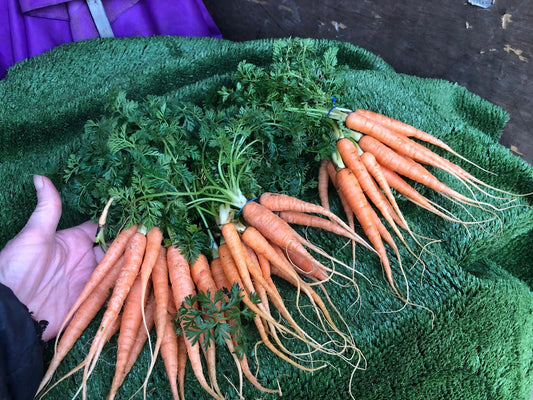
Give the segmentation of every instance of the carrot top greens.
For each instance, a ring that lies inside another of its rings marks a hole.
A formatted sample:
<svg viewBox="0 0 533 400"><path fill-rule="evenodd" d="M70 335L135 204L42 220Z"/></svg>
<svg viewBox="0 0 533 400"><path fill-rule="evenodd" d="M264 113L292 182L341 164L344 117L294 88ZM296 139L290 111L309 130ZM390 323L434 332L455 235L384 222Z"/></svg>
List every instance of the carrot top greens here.
<svg viewBox="0 0 533 400"><path fill-rule="evenodd" d="M208 347L213 339L217 345L224 345L225 339L236 338L235 351L238 357L242 358L246 351L245 344L246 335L242 328L244 320L251 320L256 314L245 305L241 304L243 299L242 290L237 284L233 284L231 288L224 288L216 291L212 300L210 291L206 293L200 291L195 295L186 298L175 319L175 329L179 335L181 331L181 323L187 336L194 344L200 340L204 346ZM255 293L250 293L250 299L255 305L260 303L259 296Z"/></svg>
<svg viewBox="0 0 533 400"><path fill-rule="evenodd" d="M77 154L70 156L65 173L66 186L65 193L82 213L96 219L110 198L114 199L108 218L109 238L115 235L122 227L135 222L150 228L157 225L164 232L166 240L178 245L190 261L210 246L209 236L205 229L221 222L220 210L225 208L228 215L236 214L246 201L265 191L286 193L295 196L301 196L316 186L314 159L321 159L333 152L335 144L331 126L332 120L324 117L310 118L307 114L290 111L295 108L327 109L332 106L332 97L341 90L344 67L337 63L337 48L331 47L319 54L314 43L303 40L290 45L276 44L273 54L274 61L268 70L245 61L240 63L231 84L220 88L217 95L206 97L201 105L164 99L154 95L142 101L130 100L123 92L109 99L100 120L86 122L82 145Z"/></svg>

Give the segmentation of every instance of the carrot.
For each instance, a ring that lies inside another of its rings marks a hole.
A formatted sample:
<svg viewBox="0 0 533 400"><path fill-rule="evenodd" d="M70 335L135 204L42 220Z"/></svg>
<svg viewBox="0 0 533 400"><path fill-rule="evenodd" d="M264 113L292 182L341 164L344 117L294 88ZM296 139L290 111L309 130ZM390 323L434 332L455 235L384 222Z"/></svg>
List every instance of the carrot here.
<svg viewBox="0 0 533 400"><path fill-rule="evenodd" d="M378 209L387 221L391 227L397 231L396 226L398 225L402 227L403 223L396 213L388 200L379 188L367 169L360 157L356 146L349 138L342 138L337 141L337 148L346 167L350 169L354 174L366 195L369 199ZM402 233L396 232L400 238Z"/></svg>
<svg viewBox="0 0 533 400"><path fill-rule="evenodd" d="M315 213L323 215L329 218L345 229L350 230L350 227L336 215L333 212L329 211L318 205L301 200L294 197L283 194L265 192L260 197L260 204L272 211L296 211L310 213ZM362 244L366 244L362 238L359 238Z"/></svg>
<svg viewBox="0 0 533 400"><path fill-rule="evenodd" d="M420 144L384 126L356 113L350 113L346 119L347 126L371 136L407 157L411 158L415 161L442 169L455 177L468 187L469 184L490 197L496 198L498 197L489 194L477 185L481 185L486 187L503 193L512 194L489 185L469 173L462 168Z"/></svg>
<svg viewBox="0 0 533 400"><path fill-rule="evenodd" d="M327 169L330 179L336 190L344 210L345 214L347 218L348 224L351 230L355 229L354 219L353 212L350 207L345 197L339 189L337 180L336 176L337 172L334 165L330 159L327 164Z"/></svg>
<svg viewBox="0 0 533 400"><path fill-rule="evenodd" d="M142 307L141 311L143 323L145 326L145 322L144 308L147 285L159 255L163 236L161 230L157 227L154 226L146 235L147 239L146 249L142 265L140 269L142 293L141 294L141 303ZM149 336L148 339L151 350L151 344Z"/></svg>
<svg viewBox="0 0 533 400"><path fill-rule="evenodd" d="M375 157L372 153L364 152L363 153L360 158L367 170L377 183L389 201L394 210L396 214L401 220L401 224L400 226L410 232L408 225L403 216L398 205L380 165L378 163Z"/></svg>
<svg viewBox="0 0 533 400"><path fill-rule="evenodd" d="M222 267L221 261L219 257L215 257L210 263L211 275L215 283L216 283L217 289L221 289L225 288L227 290L231 289L231 285L226 276Z"/></svg>
<svg viewBox="0 0 533 400"><path fill-rule="evenodd" d="M404 228L421 248L425 247L420 243L411 230L400 209L393 194L382 167L381 167L372 153L365 152L361 155L361 159L369 172L374 178L390 202L390 203L403 223ZM404 181L399 176L398 177L399 180ZM394 173L390 171L392 175ZM417 192L413 189L417 193Z"/></svg>
<svg viewBox="0 0 533 400"><path fill-rule="evenodd" d="M120 232L114 240L106 252L103 258L91 274L91 276L73 305L72 305L63 322L56 338L54 351L57 352L57 347L61 332L63 332L66 325L80 306L89 296L94 289L103 279L109 271L123 254L127 244L137 230L137 226L133 224L133 226Z"/></svg>
<svg viewBox="0 0 533 400"><path fill-rule="evenodd" d="M452 163L439 156L429 149L403 135L398 134L393 130L364 116L356 112L351 112L346 118L345 122L346 126L357 131L361 132L374 138L405 156L412 158L413 160L427 164L433 165L439 161L445 160L446 163Z"/></svg>
<svg viewBox="0 0 533 400"><path fill-rule="evenodd" d="M210 275L212 279L215 284L215 290L221 290L228 291L231 286L227 280L222 267L220 259L217 253L215 258L209 263L209 269ZM237 356L234 344L232 338L225 338L225 342L236 365L239 378L239 389L238 391L241 398L242 396L242 391L243 377L242 379L243 370L241 360Z"/></svg>
<svg viewBox="0 0 533 400"><path fill-rule="evenodd" d="M304 201L288 195L267 192L262 194L260 198L260 203L270 210L273 211L298 211L302 212L322 214L346 229L352 231L353 239L352 239L354 243L359 243L369 250L373 250L372 247L340 218L332 212L329 212L318 205ZM309 241L305 240L298 235L298 237L302 242L315 251L339 264L340 262L311 244Z"/></svg>
<svg viewBox="0 0 533 400"><path fill-rule="evenodd" d="M195 286L191 276L189 264L178 248L171 246L167 249L167 260L170 280L172 288L172 292L176 309L179 309L187 296L194 296L196 292ZM189 359L195 376L204 390L210 394L213 398L222 398L208 384L203 374L203 369L201 360L199 343L192 344L191 340L184 335L184 340L187 353ZM185 333L183 324L182 328Z"/></svg>
<svg viewBox="0 0 533 400"><path fill-rule="evenodd" d="M216 285L211 275L208 260L204 254L199 254L195 262L190 265L191 276L198 290L210 295L211 300L214 300L216 290ZM218 386L216 375L216 361L215 342L212 340L207 346L207 362L209 379L214 390L222 397L223 397Z"/></svg>
<svg viewBox="0 0 533 400"><path fill-rule="evenodd" d="M142 324L140 324L138 331L135 337L135 342L131 350L129 358L125 369L124 376L126 376L131 370L143 348L146 341L151 330L154 325L155 299L153 292L148 295L145 308L146 327Z"/></svg>
<svg viewBox="0 0 533 400"><path fill-rule="evenodd" d="M387 116L368 110L360 109L356 109L355 113L361 115L401 134L408 137L414 137L425 142L435 145L455 155L457 155L447 144L434 136L413 126Z"/></svg>
<svg viewBox="0 0 533 400"><path fill-rule="evenodd" d="M254 266L237 230L233 224L229 223L222 226L222 231L226 246L229 250L232 257L239 270L239 274L243 282L250 282L250 287L246 289L249 293L258 292L257 287L253 285L251 277L253 277L261 287L268 291L267 286L258 267ZM281 299L274 295L276 297L271 298L278 308L280 312L303 337L305 335L293 320L288 311L282 303ZM271 292L267 293L272 296ZM261 304L259 306L261 309Z"/></svg>
<svg viewBox="0 0 533 400"><path fill-rule="evenodd" d="M257 274L260 278L254 280L258 280L262 283L258 283L255 287L261 301L262 302L257 305L273 320L269 305L269 297L275 296L273 303L279 311L279 306L276 306L278 298L282 302L280 294L270 277L264 277L264 266L261 267L258 256L249 246L245 246L249 255L248 259L249 269L255 271L253 275ZM293 354L284 346L279 337L276 326L271 321L265 321L268 325L269 331L274 340L281 350L288 354ZM283 315L283 310L279 313Z"/></svg>
<svg viewBox="0 0 533 400"><path fill-rule="evenodd" d="M359 141L359 145L363 151L371 152L380 164L396 172L422 184L438 192L445 194L458 201L471 204L478 202L463 195L450 188L441 182L426 169L416 162L397 153L377 140L370 136L363 136Z"/></svg>
<svg viewBox="0 0 533 400"><path fill-rule="evenodd" d="M37 393L41 392L42 390L51 379L61 362L71 349L83 332L101 309L107 299L108 298L123 265L124 265L124 258L122 255L115 264L103 278L99 285L95 287L86 300L82 303L65 329L57 346L52 359L46 372L40 383Z"/></svg>
<svg viewBox="0 0 533 400"><path fill-rule="evenodd" d="M81 369L86 365L86 359L79 364L67 373L52 385L45 391L43 393L37 392L36 398L42 399L46 394L56 386L69 377ZM110 328L107 332L104 339L106 344L111 338L119 329L121 321L121 314L113 323ZM81 387L80 387L75 394L73 398L79 394Z"/></svg>
<svg viewBox="0 0 533 400"><path fill-rule="evenodd" d="M276 251L261 234L258 230L252 227L248 227L242 235L243 240L254 250L259 257L263 257L280 271L282 271L285 279L293 284L299 290L303 290L313 304L317 304L331 326L337 332L344 337L344 335L336 326L331 318L329 313L324 303L312 288L295 273L287 259L281 254ZM275 286L271 278L268 266L264 265L261 271L266 281L275 288Z"/></svg>
<svg viewBox="0 0 533 400"><path fill-rule="evenodd" d="M161 356L163 360L170 385L172 395L174 400L179 400L180 396L178 392L178 362L179 346L178 337L174 329L173 321L173 317L171 317L177 313L176 307L172 298L168 296L168 301L166 309L165 322L163 328L164 330L161 342Z"/></svg>
<svg viewBox="0 0 533 400"><path fill-rule="evenodd" d="M247 245L245 245L246 250L249 256L247 260L249 267L254 269L255 273L259 273L264 280L269 286L272 291L276 293L277 296L281 297L275 285L271 285L269 281L263 276L263 272L261 267L257 256L253 250ZM263 311L267 315L272 318L271 310L269 304L269 300L267 292L265 288L260 284L254 285L256 292L259 296L260 302L258 305ZM280 340L275 325L268 321L267 322L271 335L278 345L283 351L288 352L283 345Z"/></svg>
<svg viewBox="0 0 533 400"><path fill-rule="evenodd" d="M107 397L108 400L113 400L125 376L125 369L129 359L132 347L133 348L142 319L141 308L144 309L145 304L141 303L142 281L139 275L135 280L129 292L124 304L120 329L117 341L118 348L116 356L115 371L110 390Z"/></svg>
<svg viewBox="0 0 533 400"><path fill-rule="evenodd" d="M341 189L348 200L355 215L367 237L373 245L379 256L388 281L392 288L399 298L402 298L395 284L387 254L381 238L381 236L372 213L373 211L353 173L350 169L344 168L337 173L338 182Z"/></svg>
<svg viewBox="0 0 533 400"><path fill-rule="evenodd" d="M275 243L284 249L288 249L301 254L309 259L315 267L308 273L320 281L324 276L324 272L328 269L312 256L306 249L303 244L312 245L306 241L286 222L267 208L260 204L255 202L249 202L242 208L242 214L247 223L260 231L266 238Z"/></svg>
<svg viewBox="0 0 533 400"><path fill-rule="evenodd" d="M415 138L438 147L469 163L486 172L491 172L482 168L455 151L447 144L434 136L411 125L405 123L398 120L369 110L358 109L354 111L376 122L402 135Z"/></svg>
<svg viewBox="0 0 533 400"><path fill-rule="evenodd" d="M280 219L281 218L290 224L300 225L308 227L313 227L322 229L338 235L343 236L351 240L355 240L354 236L351 231L349 231L328 219L314 215L301 212L293 211L283 211L279 212Z"/></svg>
<svg viewBox="0 0 533 400"><path fill-rule="evenodd" d="M153 291L155 298L155 311L154 322L156 326L156 337L157 337L151 360L143 386L144 391L146 391L147 384L155 363L162 344L165 332L165 327L167 323L169 298L170 298L170 292L167 261L166 258L166 248L163 246L159 246L158 256L152 270L151 277L152 279Z"/></svg>
<svg viewBox="0 0 533 400"><path fill-rule="evenodd" d="M318 185L317 187L321 204L326 210L330 210L329 197L328 189L329 183L329 176L327 168L328 160L326 159L322 159L320 164L318 178Z"/></svg>
<svg viewBox="0 0 533 400"><path fill-rule="evenodd" d="M327 168L328 174L333 185L341 202L346 218L348 225L352 231L355 231L355 226L354 215L348 202L339 187L336 176L337 172L334 162L330 159L327 164ZM355 270L356 248L356 243L358 242L352 240L351 244L352 250L353 270Z"/></svg>
<svg viewBox="0 0 533 400"><path fill-rule="evenodd" d="M146 235L142 232L136 232L131 238L126 247L124 255L125 259L123 268L121 270L116 282L115 287L109 301L98 330L94 338L88 354L86 358L87 362L84 369L82 384L82 398L86 400L86 385L87 379L94 368L105 343L103 339L107 331L117 317L127 297L139 271L143 258L146 245Z"/></svg>
<svg viewBox="0 0 533 400"><path fill-rule="evenodd" d="M223 270L220 258L215 258L209 265L205 257L190 271L194 270L193 277L198 288L206 293L209 291L212 300L214 300L214 296L216 291L222 288L229 290L231 286L227 280ZM242 387L242 364L236 354L233 342L231 338L227 338L225 342L237 366ZM258 389L264 389L255 379L254 385L257 384ZM248 370L245 374L247 377L251 376Z"/></svg>
<svg viewBox="0 0 533 400"><path fill-rule="evenodd" d="M405 225L368 171L358 153L358 149L352 141L346 138L337 141L337 148L347 168L351 170L364 193L382 214L397 236L405 246L410 253L414 255L412 251L399 230L398 225L405 229ZM381 236L393 249L396 253L398 259L400 262L400 256L396 245L392 237L377 215L373 208L369 207L368 211L371 213L375 224Z"/></svg>

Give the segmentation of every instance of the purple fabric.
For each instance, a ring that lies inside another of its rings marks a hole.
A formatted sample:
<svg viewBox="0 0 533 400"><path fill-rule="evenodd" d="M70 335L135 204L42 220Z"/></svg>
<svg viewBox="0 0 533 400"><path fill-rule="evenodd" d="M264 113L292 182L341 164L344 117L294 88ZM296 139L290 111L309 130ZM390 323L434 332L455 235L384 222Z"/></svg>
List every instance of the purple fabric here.
<svg viewBox="0 0 533 400"><path fill-rule="evenodd" d="M0 80L4 77L7 69L16 62L35 56L63 43L99 37L85 0L0 0ZM146 36L159 35L213 37L221 38L221 34L201 0L101 0L112 28L115 37Z"/></svg>

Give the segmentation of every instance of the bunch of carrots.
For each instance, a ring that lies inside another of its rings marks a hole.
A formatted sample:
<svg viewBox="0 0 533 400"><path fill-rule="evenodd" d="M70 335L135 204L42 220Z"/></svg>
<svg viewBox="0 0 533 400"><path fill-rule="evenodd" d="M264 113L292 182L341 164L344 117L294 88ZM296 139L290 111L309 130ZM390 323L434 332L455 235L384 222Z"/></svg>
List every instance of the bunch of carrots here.
<svg viewBox="0 0 533 400"><path fill-rule="evenodd" d="M385 244L393 250L397 257L400 270L404 276L398 247L392 234L381 220L378 212L396 236L417 259L424 263L409 247L401 231L408 233L419 245L423 247L409 226L398 205L393 190L415 204L447 220L466 225L485 221L461 221L447 210L424 196L411 185L409 181L417 182L461 205L477 207L490 212L504 209L476 199L475 190L491 198L512 202L518 195L488 185L465 170L412 138L437 147L464 160L468 161L439 139L406 123L369 110L359 109L352 111L335 107L329 110L314 110L310 109L296 110L313 116L326 115L332 120L331 127L336 139L335 150L329 158L322 159L318 174L318 191L322 206L329 211L329 183L333 185L340 199L350 227L354 228L354 216L380 259L388 282L397 296L408 303L408 286L406 277L406 294L401 294L395 283ZM435 177L425 166L437 168L449 173L467 188L471 196L465 195L451 188ZM303 224L302 215L283 213L283 217L291 223ZM491 194L487 190L503 193L514 197L501 197Z"/></svg>
<svg viewBox="0 0 533 400"><path fill-rule="evenodd" d="M198 293L204 293L218 309L212 330L235 322L224 313L221 304L230 292L241 300L253 321L262 342L272 353L294 366L307 371L314 371L327 366L314 360L312 368L303 364L316 352L333 355L353 364L355 370L362 357L351 336L339 329L321 297L302 276L310 278L318 284L328 279L327 268L308 253L303 244L310 244L272 210L305 210L311 212L322 211L334 217L319 206L303 202L289 196L265 193L260 202L248 201L242 208L242 215L247 224L246 228L234 220L223 223L221 227L222 239L211 260L201 253L191 264L177 246L164 246L162 230L155 227L146 232L142 226L134 225L120 232L111 244L67 316L56 341L54 356L38 390L42 395L62 360L91 321L105 305L105 311L85 359L62 379L83 369L82 383L77 393L87 399L87 381L94 369L104 346L114 334L118 332L115 372L107 398L113 399L149 337L151 328L155 326L157 340L153 349L152 361L147 373L144 390L157 356L160 352L167 373L173 399L184 399L185 367L188 359L198 383L214 398L221 399L225 397L217 382L215 340L204 332L195 339L198 328L195 316L211 318L201 313L201 306L196 301ZM328 336L327 345L321 344L300 326L289 312L272 276L280 277L293 285L306 296L316 311L317 327L321 326ZM236 349L240 343L239 338L226 332L223 342L231 353L239 376L239 393L242 398L243 376L260 391L281 394L280 388L268 388L260 383L250 369L245 353ZM295 354L285 347L281 340L282 335L288 335L303 341L311 351L305 354ZM271 304L286 323L282 322L271 313ZM207 367L207 378L202 368L203 362ZM348 229L339 222L338 229ZM338 320L344 321L337 311Z"/></svg>

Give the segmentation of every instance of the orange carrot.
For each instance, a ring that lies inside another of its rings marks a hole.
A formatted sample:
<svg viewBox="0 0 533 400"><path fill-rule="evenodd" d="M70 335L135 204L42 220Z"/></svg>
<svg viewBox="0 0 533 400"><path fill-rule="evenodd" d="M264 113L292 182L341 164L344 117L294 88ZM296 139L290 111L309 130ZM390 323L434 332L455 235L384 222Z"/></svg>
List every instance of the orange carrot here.
<svg viewBox="0 0 533 400"><path fill-rule="evenodd" d="M145 255L140 269L142 293L141 294L141 305L143 305L141 312L143 321L145 321L144 309L145 299L148 282L155 264L159 255L159 250L161 246L163 236L161 230L157 227L153 227L146 235L147 239ZM148 336L149 343L151 348L150 340Z"/></svg>
<svg viewBox="0 0 533 400"><path fill-rule="evenodd" d="M231 285L226 276L222 267L221 261L219 257L212 259L210 264L211 274L213 279L217 286L217 289L222 289L224 288L229 291L231 289Z"/></svg>
<svg viewBox="0 0 533 400"><path fill-rule="evenodd" d="M157 337L154 349L152 353L152 357L143 386L143 390L146 391L148 381L154 366L164 338L165 332L165 328L168 318L168 307L170 295L169 279L168 274L168 269L166 257L166 248L163 246L159 246L158 256L152 270L151 276L152 278L153 291L155 298L155 316L153 316L154 322L156 326L156 337Z"/></svg>
<svg viewBox="0 0 533 400"><path fill-rule="evenodd" d="M351 209L344 195L340 189L339 189L337 180L336 176L337 172L334 165L332 161L330 160L327 165L328 174L332 183L336 190L344 210L347 219L348 225L352 231L355 228L353 211Z"/></svg>
<svg viewBox="0 0 533 400"><path fill-rule="evenodd" d="M172 395L174 400L179 400L178 385L178 358L179 350L178 337L174 329L173 316L177 313L174 301L171 297L168 297L167 310L165 317L164 330L161 343L161 356L163 360L170 385Z"/></svg>
<svg viewBox="0 0 533 400"><path fill-rule="evenodd" d="M146 323L146 327L142 324L140 324L135 340L134 346L132 348L129 359L126 366L124 376L127 376L137 359L145 344L149 334L154 324L155 298L152 291L148 296L146 302L145 311Z"/></svg>
<svg viewBox="0 0 533 400"><path fill-rule="evenodd" d="M411 159L404 157L370 136L363 136L359 141L359 145L363 151L367 151L373 154L378 162L382 165L398 173L416 181L438 192L446 194L456 200L467 203L477 203L476 201L461 194L450 188L441 182L426 169L422 166Z"/></svg>
<svg viewBox="0 0 533 400"><path fill-rule="evenodd" d="M446 214L447 210L441 211L438 206L422 195L404 180L397 174L384 166L380 166L386 180L389 185L403 195L407 199L417 205L439 216L452 222L455 222L463 224L469 224L469 222L461 221L451 216Z"/></svg>
<svg viewBox="0 0 533 400"><path fill-rule="evenodd" d="M317 187L321 204L326 210L330 210L329 197L328 189L329 183L329 176L327 168L328 160L322 159L320 164L318 178L318 187Z"/></svg>
<svg viewBox="0 0 533 400"><path fill-rule="evenodd" d="M427 148L403 135L398 134L395 131L356 112L351 112L346 118L345 122L346 126L357 131L361 132L374 138L405 156L409 157L416 161L426 164L432 164L436 159L441 157Z"/></svg>
<svg viewBox="0 0 533 400"><path fill-rule="evenodd" d="M144 309L145 305L141 303L142 283L141 277L138 276L132 285L124 304L120 329L117 341L118 348L116 356L115 371L110 390L106 400L113 400L120 386L124 379L126 366L128 362L142 319L141 309Z"/></svg>
<svg viewBox="0 0 533 400"><path fill-rule="evenodd" d="M266 238L275 243L284 249L288 249L301 254L309 259L316 267L309 273L319 280L324 277L325 267L310 254L303 245L303 238L286 222L267 208L256 202L249 202L242 208L242 214L247 223L260 231ZM319 275L313 275L316 271Z"/></svg>
<svg viewBox="0 0 533 400"><path fill-rule="evenodd" d="M321 206L308 202L283 194L265 192L260 197L260 204L272 211L296 211L310 213L315 213L323 215L329 218L341 226L350 231L350 227L336 215L332 212L325 209ZM359 239L364 242L362 238Z"/></svg>
<svg viewBox="0 0 533 400"><path fill-rule="evenodd" d="M471 183L474 182L493 189L499 190L490 186L472 175L459 166L440 156L436 153L403 135L399 134L385 126L375 122L355 112L349 114L346 120L346 125L351 128L371 136L405 156L413 159L414 161L434 166L443 170L462 180L466 180Z"/></svg>
<svg viewBox="0 0 533 400"><path fill-rule="evenodd" d="M259 267L253 264L249 254L244 245L239 234L233 224L225 224L222 229L226 245L230 251L232 257L239 270L240 276L243 282L249 281L251 285L251 289L249 293L255 292L259 293L258 288L259 286L267 292L272 302L283 316L296 331L302 339L306 336L305 332L296 323L285 306L281 298L266 282L263 277ZM257 282L257 285L253 285L251 277ZM258 306L261 308L261 304Z"/></svg>
<svg viewBox="0 0 533 400"><path fill-rule="evenodd" d="M323 215L327 217L352 233L353 236L352 241L360 244L372 251L372 247L340 218L332 212L325 210L321 206L298 199L294 197L282 194L266 192L262 194L260 198L260 203L268 209L272 211L297 211L309 213L315 213ZM299 235L298 238L307 246L330 259L329 255L319 251L316 247L310 245L310 243ZM333 261L338 262L338 260L334 260Z"/></svg>
<svg viewBox="0 0 533 400"><path fill-rule="evenodd" d="M356 145L349 138L342 138L337 141L337 148L345 165L353 172L368 199L373 203L393 228L397 225L403 225L402 221L397 215L393 208L366 168L359 155Z"/></svg>
<svg viewBox="0 0 533 400"><path fill-rule="evenodd" d="M404 218L400 210L398 205L380 165L378 163L374 155L365 151L361 156L361 160L365 166L367 170L373 177L385 195L388 199L395 212L399 217L401 221L401 225L400 226L404 229L409 230L407 223Z"/></svg>
<svg viewBox="0 0 533 400"><path fill-rule="evenodd" d="M371 207L366 198L352 171L344 167L337 174L338 183L341 189L350 203L352 209L363 230L379 255L388 281L392 288L399 298L402 298L397 289L395 284L387 254L378 229L375 223L375 219L370 211Z"/></svg>
<svg viewBox="0 0 533 400"><path fill-rule="evenodd" d="M137 226L133 224L133 226L120 232L114 240L106 252L103 258L91 274L91 276L73 305L72 305L61 326L55 342L55 351L57 351L57 347L61 332L63 332L64 327L72 317L79 307L88 297L94 289L103 279L109 271L123 254L127 244L137 230Z"/></svg>
<svg viewBox="0 0 533 400"><path fill-rule="evenodd" d="M216 291L217 291L216 285L211 275L209 265L207 258L204 254L199 254L194 263L190 265L191 276L198 290L210 295L211 300L214 301ZM216 348L214 340L211 340L206 350L207 356L207 363L209 379L214 390L222 397L217 381L216 374Z"/></svg>
<svg viewBox="0 0 533 400"><path fill-rule="evenodd" d="M374 121L379 123L403 136L412 137L441 148L446 151L484 171L491 173L460 154L454 150L446 143L432 135L413 126L387 116L372 112L373 111L357 109L356 112ZM461 175L467 171L461 170ZM475 179L474 177L467 173L467 175Z"/></svg>
<svg viewBox="0 0 533 400"><path fill-rule="evenodd" d="M167 251L167 260L174 301L177 310L179 309L187 296L194 296L196 292L195 286L190 273L190 266L185 257L177 247L170 246ZM193 345L190 339L184 334L184 339L188 357L191 363L191 366L196 377L203 389L216 399L221 398L208 384L203 374L203 370L200 353L200 347L198 342ZM182 323L182 328L185 333L185 329Z"/></svg>
<svg viewBox="0 0 533 400"><path fill-rule="evenodd" d="M432 144L454 154L456 153L444 142L432 135L413 126L387 116L368 110L358 109L354 112L363 116L389 128L405 136L414 137L425 142Z"/></svg>
<svg viewBox="0 0 533 400"><path fill-rule="evenodd" d="M249 274L247 270L248 266L247 267L244 251L244 246L242 245L240 236L235 226L231 223L226 223L221 228L222 235L229 249L239 271L239 275L244 285L244 289L249 293L255 292L254 287Z"/></svg>
<svg viewBox="0 0 533 400"><path fill-rule="evenodd" d="M165 326L167 322L168 308L168 304L171 291L169 285L169 275L167 261L167 251L165 247L161 246L159 252L158 257L152 272L152 280L156 306L154 320L155 318L156 331L159 343L165 332ZM158 347L156 342L156 348Z"/></svg>
<svg viewBox="0 0 533 400"><path fill-rule="evenodd" d="M36 398L38 394L40 399L44 397L47 393L64 380L71 376L78 371L84 367L86 363L86 359L79 364L63 376L52 385L46 391L42 392L37 392ZM119 329L121 321L121 315L119 314L118 318L114 321L110 328L103 339L107 343L111 338ZM76 392L75 397L79 394L80 389Z"/></svg>
<svg viewBox="0 0 533 400"><path fill-rule="evenodd" d="M290 224L300 225L308 227L313 227L325 230L338 235L343 236L351 240L355 240L355 238L351 231L349 231L328 219L323 218L316 215L308 214L302 212L292 211L283 211L279 212L279 216L284 220Z"/></svg>
<svg viewBox="0 0 533 400"><path fill-rule="evenodd" d="M242 235L243 240L254 250L259 257L264 257L267 261L271 263L271 268L275 267L278 271L282 272L283 277L299 289L301 289L308 296L312 303L316 303L322 311L331 326L335 330L344 336L336 327L325 305L318 295L312 289L307 283L299 278L286 258L281 254L272 246L268 242L261 234L258 230L252 227L248 227ZM272 280L267 266L263 265L261 271L265 279L271 286L276 288Z"/></svg>
<svg viewBox="0 0 533 400"><path fill-rule="evenodd" d="M124 255L125 259L124 264L117 279L113 292L110 298L98 330L94 338L88 354L86 358L87 362L84 369L82 384L82 398L86 400L86 385L87 379L94 368L105 343L102 339L113 322L117 317L127 297L139 271L144 255L146 244L146 237L144 233L140 232L136 232L131 238L126 247Z"/></svg>

